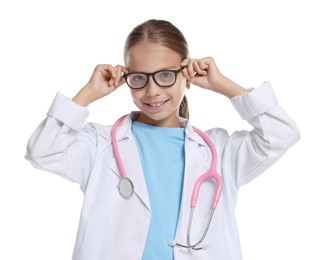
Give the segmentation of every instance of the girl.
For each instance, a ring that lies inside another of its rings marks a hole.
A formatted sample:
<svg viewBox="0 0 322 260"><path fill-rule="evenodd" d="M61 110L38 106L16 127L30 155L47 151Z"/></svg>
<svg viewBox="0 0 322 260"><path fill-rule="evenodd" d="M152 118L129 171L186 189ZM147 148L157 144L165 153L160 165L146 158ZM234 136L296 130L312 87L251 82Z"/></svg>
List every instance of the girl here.
<svg viewBox="0 0 322 260"><path fill-rule="evenodd" d="M126 40L124 51L124 65L98 65L89 81L72 100L58 93L50 108L46 118L38 127L29 140L26 158L35 166L55 173L79 184L85 195L73 257L74 260L141 259L206 259L237 260L242 259L234 212L239 187L251 181L270 166L299 139L299 131L294 123L279 105L268 81L258 88L250 90L243 88L221 74L212 58L193 59L189 58L187 42L181 32L171 23L161 20L149 20L134 28ZM229 98L241 117L253 125L253 131L238 131L229 136L225 130L217 128L206 131L218 152L214 155L209 146L190 124L185 90L191 84L221 94ZM128 84L133 100L139 111L127 115L118 125L114 143L112 136L112 127L92 123L83 125L89 113L86 106L118 89L122 84ZM219 191L221 185L210 180L202 183L190 233L189 228L190 203L193 187L198 178L217 160L216 169L223 182L222 194L203 242L195 246L204 232L215 191ZM113 146L117 147L128 180L120 184L123 173Z"/></svg>

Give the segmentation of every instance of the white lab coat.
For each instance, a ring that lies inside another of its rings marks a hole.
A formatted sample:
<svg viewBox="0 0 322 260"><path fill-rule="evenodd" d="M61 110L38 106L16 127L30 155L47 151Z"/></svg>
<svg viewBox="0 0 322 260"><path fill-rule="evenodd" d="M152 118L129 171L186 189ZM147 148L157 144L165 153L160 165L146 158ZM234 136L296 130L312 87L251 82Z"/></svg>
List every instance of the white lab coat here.
<svg viewBox="0 0 322 260"><path fill-rule="evenodd" d="M118 144L128 177L133 181L136 193L128 200L121 197L117 188L120 175L111 146L111 127L91 123L83 127L89 113L87 109L74 103L68 98L58 93L49 111L48 116L35 131L29 140L26 158L36 167L53 172L79 184L84 194L84 199L73 257L74 260L139 260L142 256L149 226L151 216L149 198L135 141L131 132L131 117L136 117L135 113L127 117L119 127L117 137ZM204 243L210 245L210 249L197 251L174 247L175 260L199 259L238 260L242 259L238 234L234 213L239 187L255 178L271 165L291 146L299 139L299 132L296 126L278 104L270 84L266 81L262 86L240 96L234 97L231 101L243 119L247 120L254 128L252 132L243 131L235 132L230 137L225 130L217 128L206 131L216 146L218 154L217 170L223 179L224 186L220 201L216 210L207 236ZM182 126L186 126L185 147L185 172L181 207L175 240L186 244L187 227L190 211L190 202L193 186L197 178L209 168L212 156L208 147L200 136L194 132L189 122L181 119ZM197 206L195 210L191 242L199 240L205 227L214 193L214 184L210 181L202 184Z"/></svg>

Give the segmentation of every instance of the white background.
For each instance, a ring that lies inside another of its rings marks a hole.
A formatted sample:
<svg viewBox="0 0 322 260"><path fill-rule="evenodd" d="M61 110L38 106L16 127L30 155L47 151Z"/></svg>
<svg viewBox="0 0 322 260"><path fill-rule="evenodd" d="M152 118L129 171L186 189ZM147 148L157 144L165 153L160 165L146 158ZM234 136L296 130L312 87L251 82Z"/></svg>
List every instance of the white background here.
<svg viewBox="0 0 322 260"><path fill-rule="evenodd" d="M266 80L270 80L281 104L296 122L301 130L302 139L272 167L264 174L250 184L241 188L236 213L239 226L243 253L246 260L299 259L321 260L322 229L321 144L321 60L321 29L322 19L319 1L305 0L281 1L160 1L67 1L13 0L0 2L0 96L1 130L0 151L1 155L0 186L0 259L24 259L45 260L70 259L75 239L83 196L78 186L52 174L34 169L24 158L26 143L33 130L44 117L57 91L71 97L87 82L96 64L103 63L122 64L123 44L128 33L133 27L149 18L159 18L171 21L183 31L190 45L190 51L193 58L213 56L221 72L244 87L256 87ZM230 132L249 127L239 117L226 98L193 86L187 93L193 124L204 130L217 126L224 127ZM124 86L111 95L91 105L90 120L110 125L120 116L134 109L128 88Z"/></svg>

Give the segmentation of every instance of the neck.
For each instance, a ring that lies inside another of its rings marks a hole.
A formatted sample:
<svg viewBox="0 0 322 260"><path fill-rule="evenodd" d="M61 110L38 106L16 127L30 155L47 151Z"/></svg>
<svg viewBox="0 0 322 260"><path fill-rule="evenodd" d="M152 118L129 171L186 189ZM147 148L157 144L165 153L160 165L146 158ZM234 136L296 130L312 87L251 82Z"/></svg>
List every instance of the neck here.
<svg viewBox="0 0 322 260"><path fill-rule="evenodd" d="M139 117L136 120L136 121L152 125L160 127L175 128L181 128L179 117L179 116L171 118L161 119L159 120L153 119L149 117L142 113L141 113Z"/></svg>

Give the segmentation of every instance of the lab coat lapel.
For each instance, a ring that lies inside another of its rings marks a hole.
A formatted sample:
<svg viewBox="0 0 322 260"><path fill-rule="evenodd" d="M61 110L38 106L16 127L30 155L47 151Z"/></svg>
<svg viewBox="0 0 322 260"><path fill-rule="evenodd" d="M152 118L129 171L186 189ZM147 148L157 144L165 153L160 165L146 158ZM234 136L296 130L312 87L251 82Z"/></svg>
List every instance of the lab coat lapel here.
<svg viewBox="0 0 322 260"><path fill-rule="evenodd" d="M122 157L127 177L131 179L133 183L134 188L134 192L142 201L150 211L150 204L149 200L148 193L142 168L135 140L132 135L128 140L119 143L120 154L124 156Z"/></svg>
<svg viewBox="0 0 322 260"><path fill-rule="evenodd" d="M120 125L117 131L117 141L119 150L121 157L125 170L127 177L131 179L134 187L134 194L139 197L139 198L145 206L147 208L150 210L150 204L146 185L140 160L135 140L132 134L131 127L133 114L127 116ZM107 148L112 150L111 131L108 131L102 135L107 141ZM116 173L121 180L121 176L122 177L115 159L114 162L110 164L110 167L114 173Z"/></svg>
<svg viewBox="0 0 322 260"><path fill-rule="evenodd" d="M199 177L209 169L211 160L211 152L204 140L198 134L194 132L190 123L187 123L186 130L185 155L185 169L184 182L182 194L181 207L175 240L179 242L187 243L187 234L190 212L191 198L194 185ZM199 214L208 214L209 211L204 208L200 211L198 207L206 205L210 208L212 195L213 191L213 186L206 182L201 187L200 199L198 199L197 206L198 209L195 213L192 234L192 241L196 242L196 239L200 239L202 232L200 228L204 226L204 223L200 223L200 219L207 221L205 216L200 217ZM203 198L203 194L209 192L205 199ZM175 248L175 252L181 251L179 248Z"/></svg>

